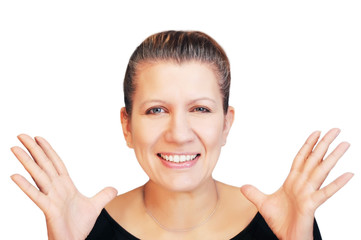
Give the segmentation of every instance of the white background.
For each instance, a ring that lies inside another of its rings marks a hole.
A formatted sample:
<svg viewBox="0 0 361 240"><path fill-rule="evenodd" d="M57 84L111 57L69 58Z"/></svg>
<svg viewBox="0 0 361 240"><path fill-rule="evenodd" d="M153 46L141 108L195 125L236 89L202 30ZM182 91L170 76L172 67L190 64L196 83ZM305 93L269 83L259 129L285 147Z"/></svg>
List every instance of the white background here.
<svg viewBox="0 0 361 240"><path fill-rule="evenodd" d="M46 239L45 221L42 213L11 181L10 174L20 173L31 179L10 151L10 147L20 144L15 137L21 133L43 136L53 145L65 162L79 190L86 195L91 196L104 187L110 185L115 187L122 193L143 184L147 179L137 162L132 151L127 148L123 139L119 119L119 110L123 105L122 82L128 59L138 44L150 34L165 30L201 30L215 38L224 48L230 58L232 70L232 86L230 103L236 108L236 120L214 174L216 179L239 187L249 182L267 193L277 190L287 175L294 156L309 134L315 130L322 130L324 134L329 128L340 127L342 132L333 146L342 141L350 141L351 147L327 179L328 183L343 172L350 171L356 174L348 185L318 209L316 216L324 239L354 239L359 236L360 221L361 153L360 103L361 57L361 7L359 1L247 1L227 3L219 1L101 1L13 1L0 1L0 162L0 184L1 189L0 222L2 239Z"/></svg>

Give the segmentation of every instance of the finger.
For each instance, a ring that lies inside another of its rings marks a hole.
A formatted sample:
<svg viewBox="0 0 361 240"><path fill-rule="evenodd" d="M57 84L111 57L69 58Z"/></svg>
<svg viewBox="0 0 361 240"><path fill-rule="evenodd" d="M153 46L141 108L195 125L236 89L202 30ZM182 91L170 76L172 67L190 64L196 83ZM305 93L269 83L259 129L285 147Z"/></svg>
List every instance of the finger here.
<svg viewBox="0 0 361 240"><path fill-rule="evenodd" d="M98 193L92 198L94 205L97 209L99 212L113 199L117 196L117 191L115 188L111 187L106 187L108 188L105 188Z"/></svg>
<svg viewBox="0 0 361 240"><path fill-rule="evenodd" d="M329 146L339 134L341 129L335 128L327 132L320 142L317 145L313 151L308 158L305 164L305 167L304 171L307 172L311 172L323 159L329 147Z"/></svg>
<svg viewBox="0 0 361 240"><path fill-rule="evenodd" d="M308 157L312 151L320 136L321 132L319 131L315 131L310 135L302 147L297 154L292 165L291 170L298 170L302 169Z"/></svg>
<svg viewBox="0 0 361 240"><path fill-rule="evenodd" d="M11 176L11 178L26 195L42 210L44 211L45 208L48 201L45 195L37 189L31 184L22 176L18 174L15 174Z"/></svg>
<svg viewBox="0 0 361 240"><path fill-rule="evenodd" d="M42 149L48 158L52 163L56 170L59 175L68 175L68 171L67 171L66 167L61 159L52 147L44 138L38 136L34 138L37 143Z"/></svg>
<svg viewBox="0 0 361 240"><path fill-rule="evenodd" d="M47 173L49 177L52 177L58 175L51 161L49 160L44 152L38 144L29 136L25 134L21 134L17 137L21 142L27 149L33 158L42 169Z"/></svg>
<svg viewBox="0 0 361 240"><path fill-rule="evenodd" d="M338 161L344 154L348 149L350 146L350 144L346 142L341 142L335 149L313 172L310 179L315 189L319 189L326 178L330 172L334 167Z"/></svg>
<svg viewBox="0 0 361 240"><path fill-rule="evenodd" d="M41 191L46 194L48 190L51 183L51 181L47 174L38 166L35 162L24 150L19 147L14 147L10 149L16 157L24 167L26 170L31 176L38 187L40 191Z"/></svg>
<svg viewBox="0 0 361 240"><path fill-rule="evenodd" d="M316 207L318 207L331 197L345 185L354 175L353 173L345 173L339 177L331 183L325 187L321 189L314 194L313 199L316 205Z"/></svg>
<svg viewBox="0 0 361 240"><path fill-rule="evenodd" d="M256 206L259 211L261 210L263 202L266 200L266 195L253 186L251 185L246 185L241 187L241 191L244 196Z"/></svg>

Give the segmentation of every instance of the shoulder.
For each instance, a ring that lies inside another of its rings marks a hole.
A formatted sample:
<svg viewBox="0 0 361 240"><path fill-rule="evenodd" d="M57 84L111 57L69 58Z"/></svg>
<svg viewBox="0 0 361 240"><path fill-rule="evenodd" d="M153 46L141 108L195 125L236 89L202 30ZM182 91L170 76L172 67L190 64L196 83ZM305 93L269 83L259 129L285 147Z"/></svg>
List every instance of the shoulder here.
<svg viewBox="0 0 361 240"><path fill-rule="evenodd" d="M126 229L127 225L132 225L132 224L140 219L142 219L141 216L144 215L144 208L142 194L142 190L143 186L134 189L130 191L123 194L119 195L106 205L105 209L114 220Z"/></svg>
<svg viewBox="0 0 361 240"><path fill-rule="evenodd" d="M242 194L239 187L232 186L221 182L217 182L217 186L219 194L219 208L216 214L213 229L219 229L215 232L220 232L224 236L228 236L229 239L237 235L245 229L252 221L256 216L258 212L257 208Z"/></svg>
<svg viewBox="0 0 361 240"><path fill-rule="evenodd" d="M237 212L241 211L243 216L246 212L246 215L250 215L254 217L257 213L257 209L254 204L251 203L241 192L239 187L234 186L230 185L220 182L217 181L217 187L219 192L220 198L220 199L224 205L229 206L229 208L233 211Z"/></svg>
<svg viewBox="0 0 361 240"><path fill-rule="evenodd" d="M221 183L218 183L219 191L226 197L221 201L224 201L223 205L226 205L223 212L228 213L223 217L230 226L233 226L231 231L234 231L229 234L230 239L234 240L241 239L277 239L257 209L240 191L240 187L236 187Z"/></svg>
<svg viewBox="0 0 361 240"><path fill-rule="evenodd" d="M133 190L123 194L119 195L106 205L105 210L103 209L97 219L95 224L93 228L86 239L86 240L109 239L138 239L127 230L132 229L130 226L137 226L133 221L139 221L139 216L137 216L137 211L139 211L139 198L142 192L140 187Z"/></svg>
<svg viewBox="0 0 361 240"><path fill-rule="evenodd" d="M208 231L219 234L219 238L225 238L229 239L240 234L255 218L258 212L256 207L251 202L247 200L241 192L239 187L237 187L222 183L217 181L217 188L219 195L219 204L215 214L207 227ZM139 237L144 230L143 228L147 228L146 213L143 202L143 185L126 193L119 195L108 204L105 208L111 217L120 225L130 233L138 233ZM142 225L142 229L137 228Z"/></svg>

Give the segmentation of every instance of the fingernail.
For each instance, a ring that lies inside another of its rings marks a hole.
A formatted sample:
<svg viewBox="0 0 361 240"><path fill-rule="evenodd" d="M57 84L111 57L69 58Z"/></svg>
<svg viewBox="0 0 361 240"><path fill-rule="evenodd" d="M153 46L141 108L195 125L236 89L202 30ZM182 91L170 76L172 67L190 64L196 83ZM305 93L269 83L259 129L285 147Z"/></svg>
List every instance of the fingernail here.
<svg viewBox="0 0 361 240"><path fill-rule="evenodd" d="M17 137L20 141L22 137L26 135L27 134L22 133L21 135L20 133Z"/></svg>
<svg viewBox="0 0 361 240"><path fill-rule="evenodd" d="M321 135L321 131L319 130L315 131L312 133L316 135L319 137Z"/></svg>

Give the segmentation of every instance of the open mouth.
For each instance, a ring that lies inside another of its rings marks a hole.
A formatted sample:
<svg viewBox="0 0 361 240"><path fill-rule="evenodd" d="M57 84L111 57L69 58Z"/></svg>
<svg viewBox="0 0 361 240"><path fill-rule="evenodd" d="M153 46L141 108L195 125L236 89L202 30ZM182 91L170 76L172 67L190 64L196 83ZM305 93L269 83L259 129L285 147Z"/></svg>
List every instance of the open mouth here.
<svg viewBox="0 0 361 240"><path fill-rule="evenodd" d="M166 154L158 153L157 156L164 160L169 161L167 162L180 163L187 162L195 160L196 158L200 156L200 154Z"/></svg>

